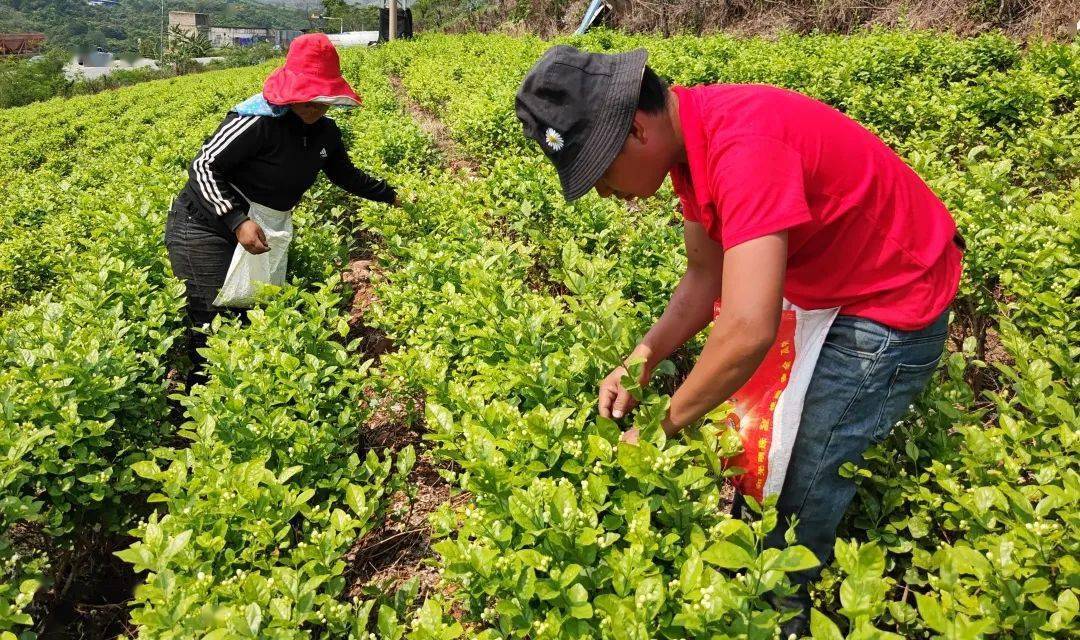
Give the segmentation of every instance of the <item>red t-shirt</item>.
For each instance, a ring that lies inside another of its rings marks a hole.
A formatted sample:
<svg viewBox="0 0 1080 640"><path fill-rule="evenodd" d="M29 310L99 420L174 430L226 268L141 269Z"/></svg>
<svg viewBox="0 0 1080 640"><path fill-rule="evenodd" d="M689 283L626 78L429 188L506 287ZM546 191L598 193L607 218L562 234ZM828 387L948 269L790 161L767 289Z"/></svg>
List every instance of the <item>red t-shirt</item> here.
<svg viewBox="0 0 1080 640"><path fill-rule="evenodd" d="M962 254L953 241L957 227L943 203L904 161L875 135L834 108L795 92L768 85L718 85L689 88L675 87L688 162L672 168L671 177L686 219L700 223L725 250L748 240L786 230L788 234L788 261L783 295L794 304L807 309L841 307L841 313L868 318L901 330L916 330L931 324L949 305L958 290Z"/></svg>

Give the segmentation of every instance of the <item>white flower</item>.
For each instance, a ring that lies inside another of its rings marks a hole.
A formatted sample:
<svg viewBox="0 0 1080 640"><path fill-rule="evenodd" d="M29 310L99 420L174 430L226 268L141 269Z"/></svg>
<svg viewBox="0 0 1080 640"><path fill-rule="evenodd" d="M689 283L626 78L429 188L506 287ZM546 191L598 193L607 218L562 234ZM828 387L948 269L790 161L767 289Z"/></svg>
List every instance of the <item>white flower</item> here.
<svg viewBox="0 0 1080 640"><path fill-rule="evenodd" d="M561 150L564 144L564 141L561 135L555 130L549 127L545 132L545 142L551 150L557 152Z"/></svg>

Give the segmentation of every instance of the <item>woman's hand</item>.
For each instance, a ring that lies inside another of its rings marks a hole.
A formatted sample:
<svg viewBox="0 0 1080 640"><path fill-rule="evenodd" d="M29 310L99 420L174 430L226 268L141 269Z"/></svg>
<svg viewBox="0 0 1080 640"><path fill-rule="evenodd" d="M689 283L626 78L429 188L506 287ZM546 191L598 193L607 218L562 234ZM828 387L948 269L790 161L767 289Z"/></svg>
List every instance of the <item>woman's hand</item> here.
<svg viewBox="0 0 1080 640"><path fill-rule="evenodd" d="M239 243L250 253L257 256L270 250L263 230L257 223L250 219L244 221L236 230L236 236Z"/></svg>
<svg viewBox="0 0 1080 640"><path fill-rule="evenodd" d="M598 405L600 416L609 419L620 419L637 405L637 401L622 385L621 378L628 373L626 367L618 366L601 381L599 388Z"/></svg>

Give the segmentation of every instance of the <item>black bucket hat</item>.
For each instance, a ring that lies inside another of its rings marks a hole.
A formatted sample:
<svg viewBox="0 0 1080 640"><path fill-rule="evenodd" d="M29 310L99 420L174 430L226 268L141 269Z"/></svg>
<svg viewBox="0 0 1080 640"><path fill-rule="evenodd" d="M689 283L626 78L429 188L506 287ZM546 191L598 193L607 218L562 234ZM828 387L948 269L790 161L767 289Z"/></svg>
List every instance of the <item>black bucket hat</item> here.
<svg viewBox="0 0 1080 640"><path fill-rule="evenodd" d="M558 45L549 49L527 74L516 96L516 113L527 136L536 140L557 169L565 199L572 201L586 194L602 176L623 147L637 109L642 78L648 55L644 48L618 54L588 53L566 45Z"/></svg>

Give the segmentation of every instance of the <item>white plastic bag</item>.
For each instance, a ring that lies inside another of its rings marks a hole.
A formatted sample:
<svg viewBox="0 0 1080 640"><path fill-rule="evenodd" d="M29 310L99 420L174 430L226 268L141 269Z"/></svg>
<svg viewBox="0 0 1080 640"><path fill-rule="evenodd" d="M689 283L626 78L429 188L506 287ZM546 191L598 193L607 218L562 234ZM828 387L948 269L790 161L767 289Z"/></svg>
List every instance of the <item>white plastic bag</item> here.
<svg viewBox="0 0 1080 640"><path fill-rule="evenodd" d="M839 309L805 310L784 299L781 320L776 339L762 363L747 382L731 397L733 409L726 422L738 431L744 450L729 460L730 465L744 469L745 473L733 477L732 482L739 491L758 500L781 491L800 423L805 395L822 347ZM718 300L713 313L720 313Z"/></svg>
<svg viewBox="0 0 1080 640"><path fill-rule="evenodd" d="M248 217L262 227L270 251L257 255L250 254L242 245L237 244L224 282L214 302L215 306L242 308L250 308L254 302L259 283L277 285L284 284L287 270L288 248L292 238L292 226L291 211L278 211L251 201Z"/></svg>

